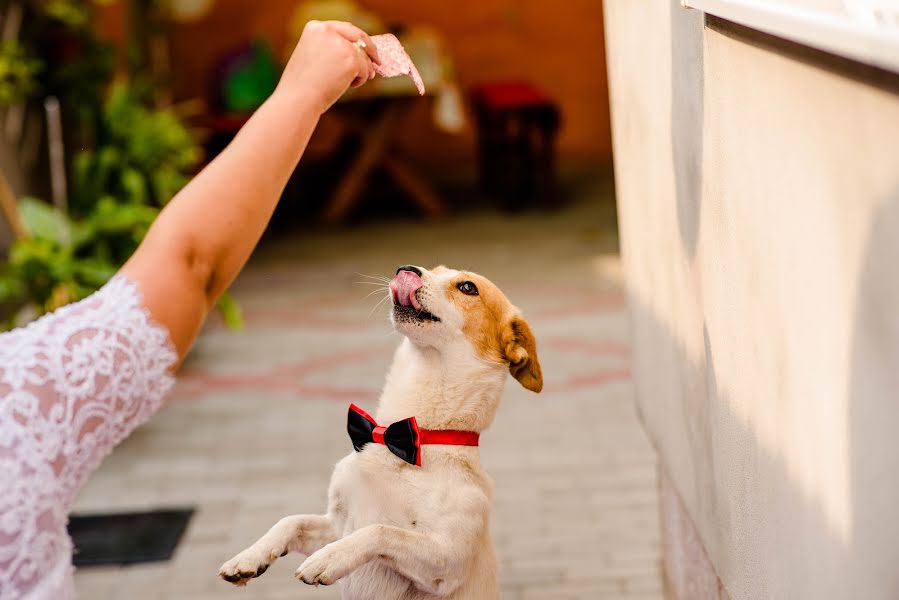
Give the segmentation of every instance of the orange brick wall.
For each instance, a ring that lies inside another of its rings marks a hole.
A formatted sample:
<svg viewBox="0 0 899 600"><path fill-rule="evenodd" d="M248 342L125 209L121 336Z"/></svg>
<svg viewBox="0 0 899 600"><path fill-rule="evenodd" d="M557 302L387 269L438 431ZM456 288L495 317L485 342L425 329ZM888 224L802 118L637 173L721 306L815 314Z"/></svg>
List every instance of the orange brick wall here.
<svg viewBox="0 0 899 600"><path fill-rule="evenodd" d="M528 78L542 87L560 102L565 120L560 142L564 155L611 160L611 146L603 28L602 3L598 0L459 0L452 2L393 0L360 0L361 4L377 13L385 22L421 23L433 26L443 33L454 58L460 82L464 87L487 79ZM261 2L246 0L217 0L213 13L199 22L174 26L170 37L175 73L175 94L180 99L206 95L210 68L219 56L238 43L259 36L268 38L279 51L286 42L286 26L297 3L286 0L268 0ZM472 136L470 130L459 136L438 133L428 126L428 114L423 110L412 116L401 143L427 163L442 164L466 160L471 156ZM114 20L107 16L107 27L115 29Z"/></svg>

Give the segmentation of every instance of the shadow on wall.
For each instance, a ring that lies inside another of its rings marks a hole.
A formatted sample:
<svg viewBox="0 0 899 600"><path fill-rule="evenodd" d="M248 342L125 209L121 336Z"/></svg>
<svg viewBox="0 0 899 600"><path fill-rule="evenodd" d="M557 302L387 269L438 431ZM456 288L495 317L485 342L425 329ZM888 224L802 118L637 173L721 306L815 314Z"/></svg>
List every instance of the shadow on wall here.
<svg viewBox="0 0 899 600"><path fill-rule="evenodd" d="M703 43L704 16L701 11L684 9L679 0L671 0L671 72L678 75L672 78L671 102L672 144L672 161L674 166L678 222L681 238L688 257L694 259L698 240L702 187L704 95L704 64Z"/></svg>
<svg viewBox="0 0 899 600"><path fill-rule="evenodd" d="M713 523L699 534L732 600L755 598L855 598L863 588L867 600L899 599L899 519L895 518L899 497L899 276L899 190L895 191L873 219L857 293L846 404L848 483L848 532L836 531L819 492L804 486L787 464L787 458L760 439L753 425L734 409L734 402L716 373L716 356L732 352L733 339L715 339L704 324L704 364L696 364L674 333L633 294L628 293L633 325L635 381L660 381L660 371L675 371L676 390L637 386L641 417L651 432L661 427L671 431L671 420L682 421L683 449L691 464L671 464L672 447L660 448L662 467L680 487L693 480L694 489L678 489L697 527ZM674 599L694 598L700 579L669 572ZM793 364L817 359L810 355L790 357ZM723 547L734 560L721 565ZM682 567L685 559L674 551L676 563ZM809 415L808 426L815 427L815 415ZM756 366L747 362L745 370L752 373ZM664 443L678 444L668 435Z"/></svg>
<svg viewBox="0 0 899 600"><path fill-rule="evenodd" d="M848 389L851 491L853 558L860 562L861 573L877 588L876 598L899 598L899 519L896 515L899 508L899 187L887 200L873 220L858 292L853 336L852 363ZM864 555L857 549L867 549L871 554Z"/></svg>
<svg viewBox="0 0 899 600"><path fill-rule="evenodd" d="M749 424L732 409L732 400L717 381L715 362L718 341L709 338L706 330L704 363L696 364L672 331L636 297L628 295L634 334L634 380L640 382L657 380L659 366L676 371L675 385L658 395L650 393L641 385L636 385L639 412L659 453L661 468L674 485L702 539L702 543L732 600L742 600L750 598L734 591L753 590L754 598L814 597L779 594L766 586L778 561L770 559L779 552L801 553L810 548L826 548L824 554L834 558L827 564L809 564L806 572L791 574L795 589L810 589L808 583L814 578L837 572L849 557L849 548L840 537L831 533L825 510L794 481L782 458L766 450ZM680 557L677 548L664 548L665 568L673 600L693 600L704 597L696 592L708 589L708 582L695 562L699 557ZM793 514L813 531L816 539L799 539L791 535L786 523L769 523L774 505L781 514ZM679 439L656 435L662 426L670 431L680 421ZM767 474L767 479L778 482L775 486L758 485L761 472ZM721 564L724 547L733 555L733 564ZM639 349L652 348L644 356ZM672 456L689 463L673 462ZM763 548L757 556L752 549Z"/></svg>

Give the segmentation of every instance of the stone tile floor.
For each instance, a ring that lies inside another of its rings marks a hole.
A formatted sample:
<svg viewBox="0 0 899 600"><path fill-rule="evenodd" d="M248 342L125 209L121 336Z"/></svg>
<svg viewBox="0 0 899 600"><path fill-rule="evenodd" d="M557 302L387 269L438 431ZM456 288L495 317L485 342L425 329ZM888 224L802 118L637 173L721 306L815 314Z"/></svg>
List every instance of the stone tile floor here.
<svg viewBox="0 0 899 600"><path fill-rule="evenodd" d="M540 396L525 391L511 380L494 426L482 437L482 456L495 484L494 535L500 560L503 597L511 600L612 599L660 599L662 594L654 453L635 415L628 360L628 331L610 201L596 199L596 195L559 213L505 217L490 213L462 217L440 223L381 223L344 231L304 233L264 244L232 290L246 312L247 329L230 333L213 317L198 341L166 408L110 455L78 499L78 512L193 505L198 510L172 561L144 566L81 569L75 574L80 599L338 599L337 588L309 588L291 578L302 557L291 554L246 588L234 588L215 577L220 564L257 538L283 515L323 510L331 466L351 449L345 430L345 410L350 401L372 408L398 338L390 329L382 293L359 274L390 275L398 264L446 264L491 276L524 311L535 331L547 385Z"/></svg>

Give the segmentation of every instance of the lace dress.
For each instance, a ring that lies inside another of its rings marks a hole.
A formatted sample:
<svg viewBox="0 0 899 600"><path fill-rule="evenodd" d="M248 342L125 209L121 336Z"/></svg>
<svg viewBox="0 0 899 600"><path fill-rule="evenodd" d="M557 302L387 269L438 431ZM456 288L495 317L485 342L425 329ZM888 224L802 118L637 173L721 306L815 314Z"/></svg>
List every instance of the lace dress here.
<svg viewBox="0 0 899 600"><path fill-rule="evenodd" d="M177 358L166 330L152 322L142 303L138 285L119 275L90 297L49 314L25 327L0 335L0 600L28 598L60 600L74 597L71 560L72 544L66 530L68 512L80 488L110 450L159 408L174 380L169 371Z"/></svg>

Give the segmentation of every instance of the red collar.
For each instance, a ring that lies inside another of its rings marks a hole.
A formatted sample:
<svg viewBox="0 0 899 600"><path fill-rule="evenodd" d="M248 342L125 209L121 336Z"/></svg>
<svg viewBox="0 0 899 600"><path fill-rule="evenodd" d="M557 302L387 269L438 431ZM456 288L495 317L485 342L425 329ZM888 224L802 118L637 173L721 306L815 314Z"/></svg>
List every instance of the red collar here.
<svg viewBox="0 0 899 600"><path fill-rule="evenodd" d="M456 430L440 430L420 429L420 444L448 445L475 446L479 446L479 432Z"/></svg>

